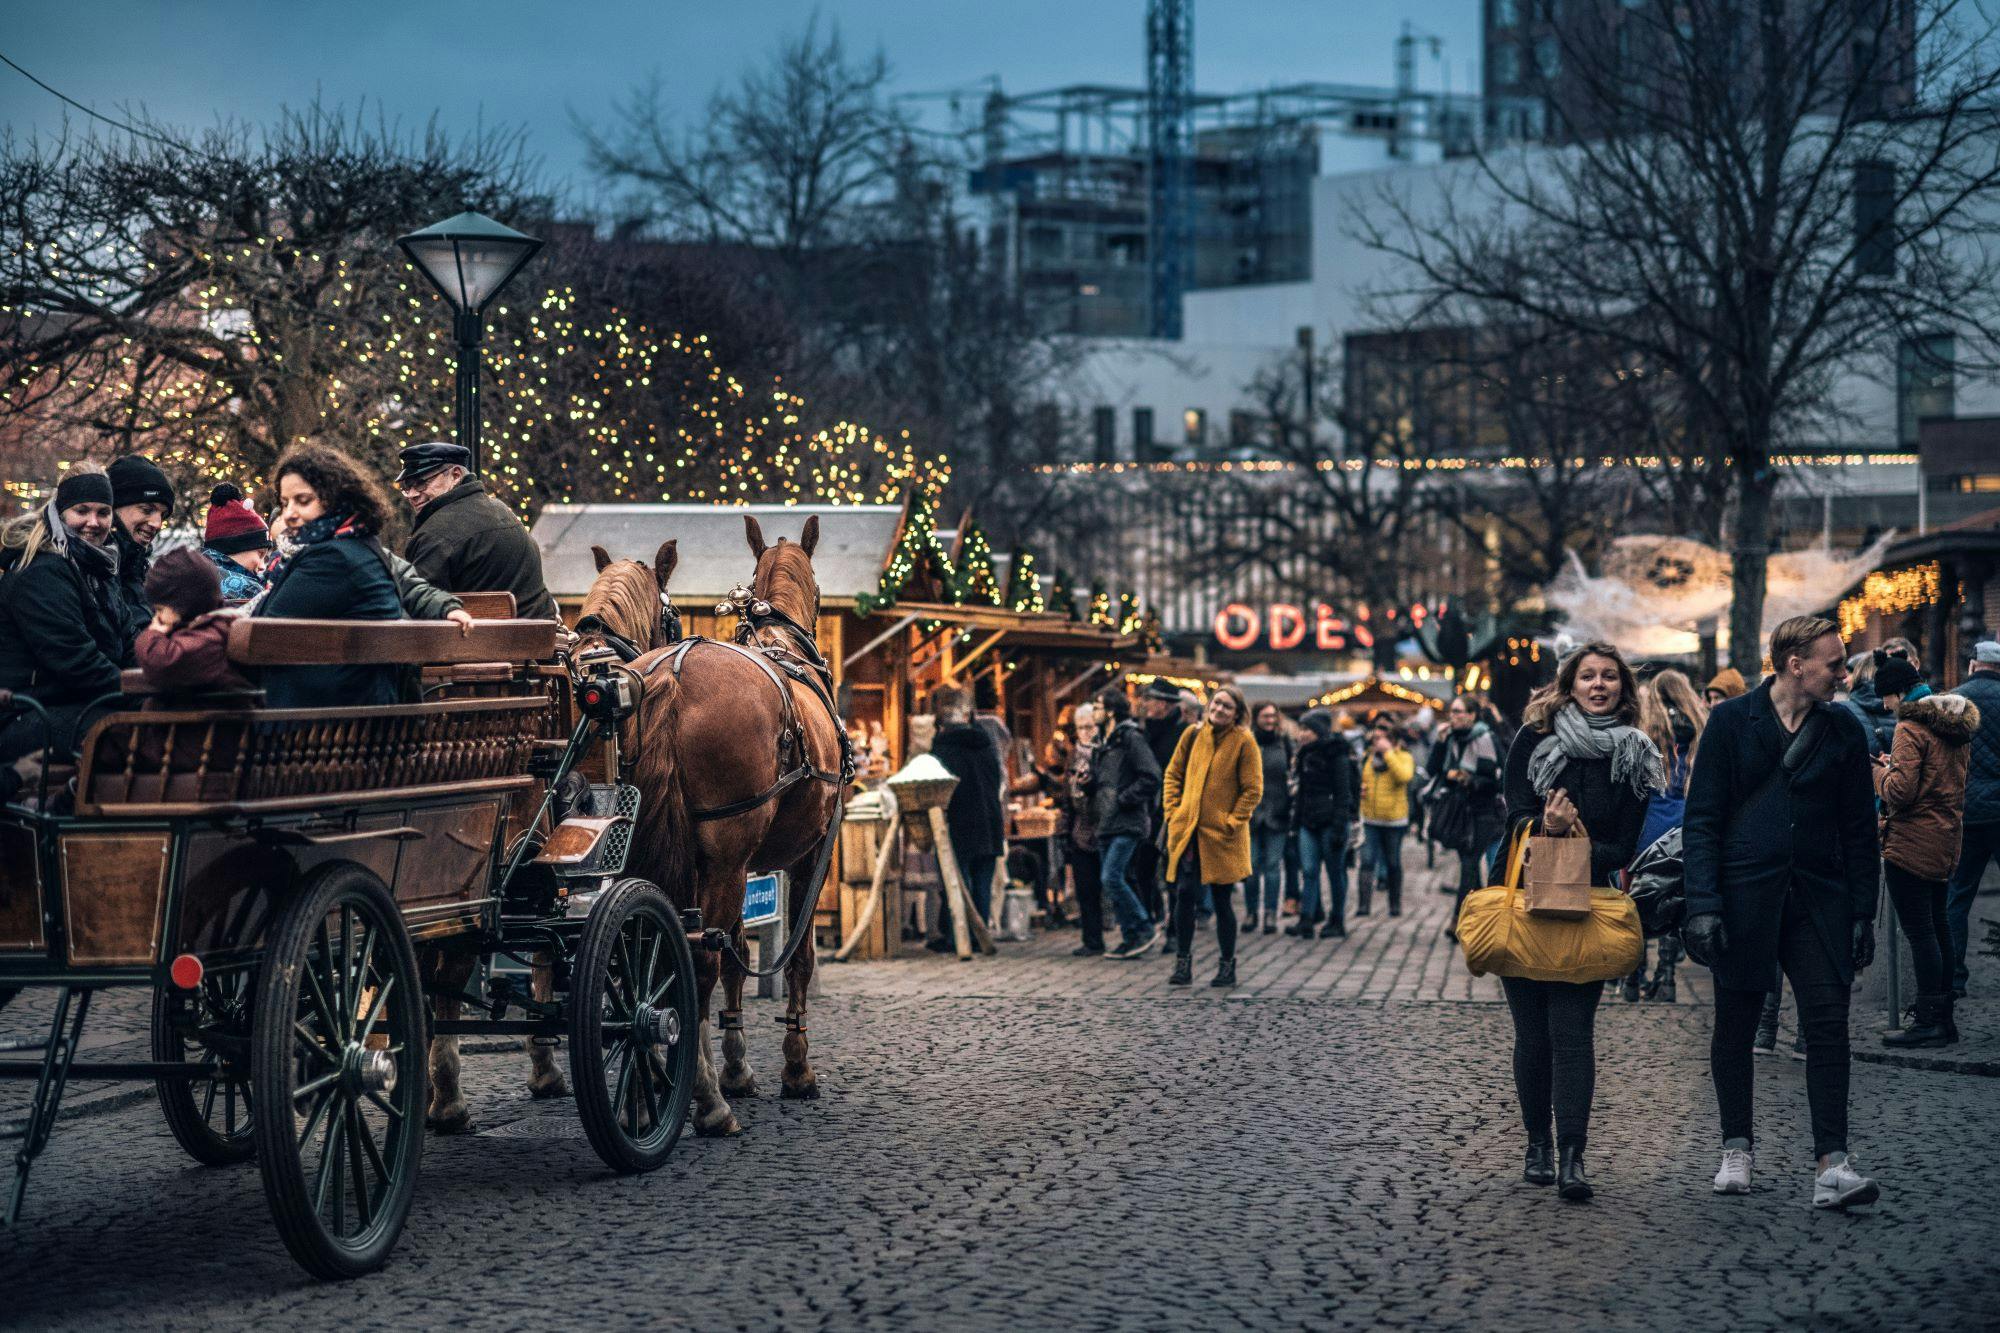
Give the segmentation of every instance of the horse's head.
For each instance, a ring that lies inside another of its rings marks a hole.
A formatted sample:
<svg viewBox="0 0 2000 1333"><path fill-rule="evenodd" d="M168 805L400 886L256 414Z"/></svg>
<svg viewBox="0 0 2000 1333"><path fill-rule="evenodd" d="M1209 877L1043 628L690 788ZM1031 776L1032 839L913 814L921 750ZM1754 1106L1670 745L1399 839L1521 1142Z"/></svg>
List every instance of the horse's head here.
<svg viewBox="0 0 2000 1333"><path fill-rule="evenodd" d="M667 596L668 582L678 561L677 540L662 543L650 568L640 560L615 560L601 547L591 547L598 573L583 603L575 628L582 649L594 645L626 646L638 653L667 645L674 636L671 626L678 624Z"/></svg>
<svg viewBox="0 0 2000 1333"><path fill-rule="evenodd" d="M767 545L756 517L745 515L747 539L757 562L750 592L754 598L767 602L810 635L817 620L819 609L819 589L811 558L820 536L817 515L806 518L798 543L781 537L775 544Z"/></svg>

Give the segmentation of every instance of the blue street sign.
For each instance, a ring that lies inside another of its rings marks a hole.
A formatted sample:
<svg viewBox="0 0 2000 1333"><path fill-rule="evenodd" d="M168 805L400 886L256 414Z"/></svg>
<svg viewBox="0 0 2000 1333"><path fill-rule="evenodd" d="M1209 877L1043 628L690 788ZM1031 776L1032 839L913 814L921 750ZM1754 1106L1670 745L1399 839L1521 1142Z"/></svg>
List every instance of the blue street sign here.
<svg viewBox="0 0 2000 1333"><path fill-rule="evenodd" d="M779 881L776 873L747 878L743 910L743 925L747 928L768 924L778 920L780 913Z"/></svg>

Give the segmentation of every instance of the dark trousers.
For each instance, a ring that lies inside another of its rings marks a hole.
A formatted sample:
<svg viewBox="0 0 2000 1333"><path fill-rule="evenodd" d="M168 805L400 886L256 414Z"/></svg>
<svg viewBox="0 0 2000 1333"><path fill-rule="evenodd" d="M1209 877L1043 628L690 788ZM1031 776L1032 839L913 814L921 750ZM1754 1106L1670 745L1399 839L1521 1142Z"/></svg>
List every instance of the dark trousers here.
<svg viewBox="0 0 2000 1333"><path fill-rule="evenodd" d="M1180 863L1175 881L1173 920L1177 950L1183 954L1191 951L1197 915L1203 905L1205 892L1210 889L1220 956L1225 961L1234 958L1238 927L1233 904L1232 884L1205 885L1200 878L1199 853L1192 842Z"/></svg>
<svg viewBox="0 0 2000 1333"><path fill-rule="evenodd" d="M1084 947L1100 950L1105 946L1103 923L1103 902L1099 855L1096 850L1086 850L1072 846L1069 850L1067 861L1072 874Z"/></svg>
<svg viewBox="0 0 2000 1333"><path fill-rule="evenodd" d="M1918 995L1944 995L1950 987L1947 965L1950 935L1947 917L1947 881L1921 878L1884 859L1883 866L1888 892L1900 923L1910 945Z"/></svg>
<svg viewBox="0 0 2000 1333"><path fill-rule="evenodd" d="M1849 990L1819 933L1794 893L1787 896L1779 935L1779 961L1784 977L1790 980L1806 1045L1806 1085L1816 1156L1847 1150L1847 1108L1849 1077ZM1753 1141L1753 1042L1767 992L1718 988L1710 1060L1723 1138Z"/></svg>
<svg viewBox="0 0 2000 1333"><path fill-rule="evenodd" d="M1476 889L1485 887L1486 879L1484 868L1484 849L1482 845L1472 850L1458 852L1459 872L1453 914L1454 922L1468 894Z"/></svg>
<svg viewBox="0 0 2000 1333"><path fill-rule="evenodd" d="M1133 853L1128 874L1128 882L1139 903L1152 921L1166 920L1167 914L1163 881L1167 878L1162 872L1161 855L1156 844L1160 815L1154 814L1150 834L1140 839Z"/></svg>
<svg viewBox="0 0 2000 1333"><path fill-rule="evenodd" d="M995 854L960 858L960 868L976 914L990 925L992 919L991 906L991 884L994 871L999 859ZM948 892L941 892L939 920L943 935L947 938L952 937L952 902Z"/></svg>
<svg viewBox="0 0 2000 1333"><path fill-rule="evenodd" d="M1949 959L1952 970L1952 988L1962 992L1967 986L1969 975L1966 963L1970 931L1970 912L1982 878L1990 862L2000 857L2000 822L1975 823L1963 826L1960 858L1949 883L1946 913L1950 929Z"/></svg>
<svg viewBox="0 0 2000 1333"><path fill-rule="evenodd" d="M1531 1143L1548 1144L1551 1140L1551 1113L1556 1145L1585 1147L1595 1079L1594 1024L1604 982L1573 983L1501 978L1515 1028L1513 1069L1523 1123Z"/></svg>

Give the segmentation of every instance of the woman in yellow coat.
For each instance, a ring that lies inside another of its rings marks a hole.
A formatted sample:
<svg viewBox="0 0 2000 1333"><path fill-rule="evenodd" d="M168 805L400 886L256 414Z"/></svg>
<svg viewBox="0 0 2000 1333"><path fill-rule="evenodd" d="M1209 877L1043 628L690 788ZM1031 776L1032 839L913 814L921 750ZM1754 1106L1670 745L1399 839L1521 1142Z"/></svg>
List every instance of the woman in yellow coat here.
<svg viewBox="0 0 2000 1333"><path fill-rule="evenodd" d="M1231 894L1235 885L1251 874L1250 820L1263 795L1262 754L1247 724L1249 712L1243 695L1233 686L1221 686L1211 698L1202 722L1184 731L1169 762L1163 781L1163 807L1166 813L1167 865L1173 867L1174 901L1172 914L1178 954L1170 985L1189 985L1192 978L1192 947L1196 916L1206 887L1210 891L1221 958L1212 986L1229 987L1236 983L1235 950L1237 926Z"/></svg>

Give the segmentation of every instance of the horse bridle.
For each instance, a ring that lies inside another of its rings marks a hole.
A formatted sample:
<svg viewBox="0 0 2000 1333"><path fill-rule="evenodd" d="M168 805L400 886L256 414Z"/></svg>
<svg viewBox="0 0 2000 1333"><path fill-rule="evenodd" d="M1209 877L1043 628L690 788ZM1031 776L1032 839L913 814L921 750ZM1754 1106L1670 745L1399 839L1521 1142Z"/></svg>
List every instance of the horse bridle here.
<svg viewBox="0 0 2000 1333"><path fill-rule="evenodd" d="M641 649L628 639L612 630L599 615L592 615L578 620L573 630L580 636L593 635L603 640L623 662L628 664L650 649ZM684 636L680 615L663 590L659 593L660 611L659 631L663 647L680 642Z"/></svg>
<svg viewBox="0 0 2000 1333"><path fill-rule="evenodd" d="M831 682L831 666L818 647L813 633L767 599L755 596L749 588L738 584L714 609L718 617L734 614L739 618L733 638L739 644L749 646L757 631L776 628L790 641L785 650L798 657L813 669L830 688Z"/></svg>

